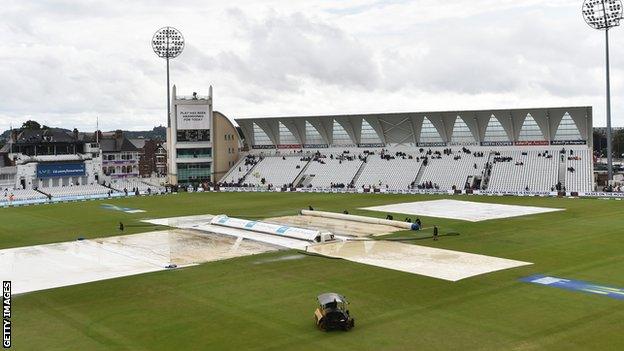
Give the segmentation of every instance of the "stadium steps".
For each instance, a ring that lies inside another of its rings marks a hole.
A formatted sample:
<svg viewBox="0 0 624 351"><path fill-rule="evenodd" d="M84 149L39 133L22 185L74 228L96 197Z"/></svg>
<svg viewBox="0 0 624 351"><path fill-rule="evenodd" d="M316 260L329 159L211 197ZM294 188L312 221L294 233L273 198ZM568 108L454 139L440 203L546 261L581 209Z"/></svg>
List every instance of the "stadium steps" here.
<svg viewBox="0 0 624 351"><path fill-rule="evenodd" d="M227 172L225 176L221 178L223 180L228 179L230 176L232 172L236 172L234 171L243 165L241 164L245 161L245 157L241 157L239 161ZM241 178L242 181L238 183L245 183L245 182L247 178L253 171L260 162L261 161L259 161L250 168Z"/></svg>
<svg viewBox="0 0 624 351"><path fill-rule="evenodd" d="M355 185L357 181L364 169L370 156L369 155L366 159L366 161L362 162L359 168L351 181L350 185L351 184L353 184Z"/></svg>
<svg viewBox="0 0 624 351"><path fill-rule="evenodd" d="M561 157L559 157L560 162L559 160L558 177L558 181L561 183L562 189L566 189L566 180L567 164L565 161L565 156L563 161L562 159L561 161Z"/></svg>
<svg viewBox="0 0 624 351"><path fill-rule="evenodd" d="M302 179L305 174L305 173L312 161L312 158L310 158L302 168L301 166L301 170L292 183L295 187L299 185L299 183Z"/></svg>
<svg viewBox="0 0 624 351"><path fill-rule="evenodd" d="M414 184L417 185L419 185L423 175L426 167L424 164L424 162L421 162L420 165L419 171L418 171L416 176L414 180Z"/></svg>
<svg viewBox="0 0 624 351"><path fill-rule="evenodd" d="M315 177L315 175L313 174L311 175L304 175L300 181L298 182L300 183L295 183L296 188L297 187L301 187L306 188L311 184Z"/></svg>
<svg viewBox="0 0 624 351"><path fill-rule="evenodd" d="M235 165L231 167L227 173L221 178L222 181L228 179L231 175L233 173L238 169L245 160L245 157L241 155L239 159ZM247 172L243 177L243 179L247 176Z"/></svg>
<svg viewBox="0 0 624 351"><path fill-rule="evenodd" d="M242 182L244 183L248 176L253 172L256 167L261 161L259 161L253 165L244 175L242 178L243 181Z"/></svg>
<svg viewBox="0 0 624 351"><path fill-rule="evenodd" d="M490 176L487 170L487 168L485 168L483 173L483 177L481 181L481 184L480 189L483 190L487 190L488 186L489 186ZM488 159L487 157L486 165L491 164L491 160L492 156L494 153L494 151L490 151L488 154Z"/></svg>
<svg viewBox="0 0 624 351"><path fill-rule="evenodd" d="M106 183L102 184L101 185L114 191L121 192L123 192L123 189L120 190L116 189L109 185L106 185ZM111 184L111 182L108 183Z"/></svg>
<svg viewBox="0 0 624 351"><path fill-rule="evenodd" d="M475 180L475 176L473 175L469 175L471 176L468 176L464 185L461 189L466 189L466 184L468 184L471 189Z"/></svg>
<svg viewBox="0 0 624 351"><path fill-rule="evenodd" d="M44 195L47 197L51 197L51 195L40 190L39 189L35 189L35 191Z"/></svg>

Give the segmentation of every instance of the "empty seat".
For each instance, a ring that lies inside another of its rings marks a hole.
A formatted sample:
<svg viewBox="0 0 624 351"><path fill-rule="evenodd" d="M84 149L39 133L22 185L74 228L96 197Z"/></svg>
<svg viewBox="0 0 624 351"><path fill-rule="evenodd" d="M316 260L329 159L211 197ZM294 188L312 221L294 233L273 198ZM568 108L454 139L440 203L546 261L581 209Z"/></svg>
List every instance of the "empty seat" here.
<svg viewBox="0 0 624 351"><path fill-rule="evenodd" d="M272 185L276 187L280 187L284 185L289 185L293 183L308 161L302 160L302 156L268 156L261 159L251 172L251 173L246 176L243 182L251 185ZM266 181L262 184L262 179Z"/></svg>

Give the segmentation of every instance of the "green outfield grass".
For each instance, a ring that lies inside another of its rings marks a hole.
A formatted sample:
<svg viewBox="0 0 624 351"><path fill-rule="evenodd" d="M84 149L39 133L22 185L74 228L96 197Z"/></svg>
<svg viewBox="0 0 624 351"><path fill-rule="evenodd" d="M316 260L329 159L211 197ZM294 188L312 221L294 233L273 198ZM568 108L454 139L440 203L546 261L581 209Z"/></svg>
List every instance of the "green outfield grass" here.
<svg viewBox="0 0 624 351"><path fill-rule="evenodd" d="M17 350L443 350L624 350L624 301L519 282L519 278L534 274L546 274L624 288L624 202L615 200L508 197L452 197L463 200L562 208L567 211L475 223L435 218L422 218L425 226L439 225L441 233L459 233L434 242L425 238L431 233L399 232L392 236L414 238L405 242L527 261L534 265L472 277L456 283L338 260L301 255L295 251L283 251L204 264L189 268L140 275L13 296L13 347ZM0 209L0 248L5 248L121 234L116 227L121 220L126 226L125 234L157 229L140 223L139 219L210 213L252 218L292 215L309 204L319 210L340 211L382 217L386 214L363 211L358 207L444 198L440 196L337 194L208 193L122 199ZM348 296L357 325L353 331L324 333L315 329L312 317L317 293L336 291ZM145 210L145 213L129 214L100 208L105 203ZM395 213L395 220L405 217Z"/></svg>

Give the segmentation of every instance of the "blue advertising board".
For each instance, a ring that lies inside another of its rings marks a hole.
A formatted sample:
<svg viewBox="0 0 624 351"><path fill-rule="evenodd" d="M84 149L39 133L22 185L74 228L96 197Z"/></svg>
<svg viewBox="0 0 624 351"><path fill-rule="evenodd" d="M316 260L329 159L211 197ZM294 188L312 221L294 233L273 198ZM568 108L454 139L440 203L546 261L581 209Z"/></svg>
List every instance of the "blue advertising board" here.
<svg viewBox="0 0 624 351"><path fill-rule="evenodd" d="M63 177L80 176L84 176L86 172L85 165L84 163L52 163L48 164L37 164L37 178Z"/></svg>

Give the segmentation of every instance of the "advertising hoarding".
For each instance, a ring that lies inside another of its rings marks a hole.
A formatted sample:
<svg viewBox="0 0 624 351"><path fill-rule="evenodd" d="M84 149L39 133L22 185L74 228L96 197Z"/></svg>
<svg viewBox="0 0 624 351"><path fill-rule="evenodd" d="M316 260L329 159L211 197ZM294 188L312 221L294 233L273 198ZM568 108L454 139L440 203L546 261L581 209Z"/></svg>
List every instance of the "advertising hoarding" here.
<svg viewBox="0 0 624 351"><path fill-rule="evenodd" d="M53 163L47 164L37 164L37 177L40 178L61 177L84 176L86 172L85 163Z"/></svg>

